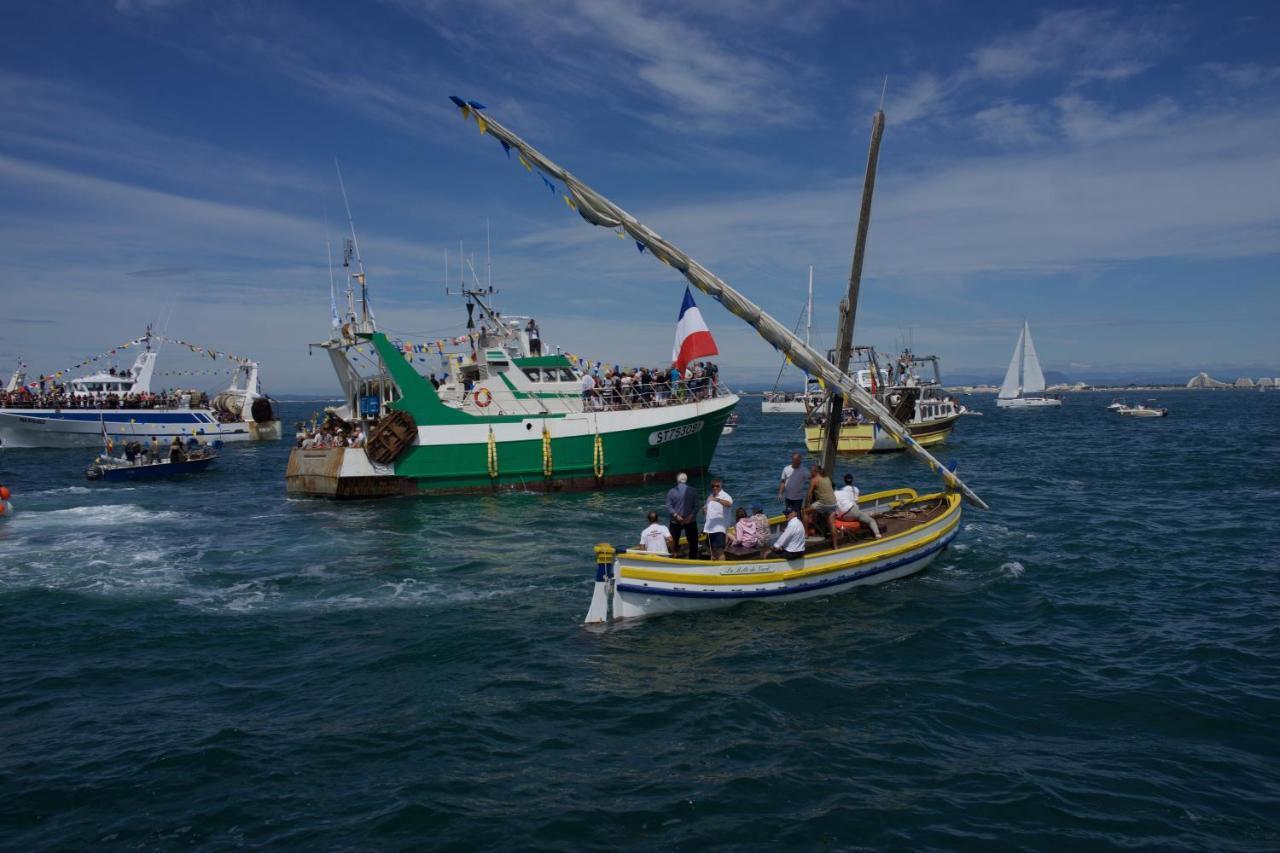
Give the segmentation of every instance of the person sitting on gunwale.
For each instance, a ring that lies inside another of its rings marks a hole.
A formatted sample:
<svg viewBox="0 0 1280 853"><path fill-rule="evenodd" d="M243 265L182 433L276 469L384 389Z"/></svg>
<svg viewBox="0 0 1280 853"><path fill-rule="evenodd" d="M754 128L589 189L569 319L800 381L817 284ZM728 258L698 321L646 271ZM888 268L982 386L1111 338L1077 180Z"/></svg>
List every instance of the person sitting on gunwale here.
<svg viewBox="0 0 1280 853"><path fill-rule="evenodd" d="M749 515L746 507L740 507L736 510L734 526L730 532L726 552L735 556L751 556L759 554L763 546L765 537L761 535L757 526L756 517ZM767 520L765 529L767 534Z"/></svg>
<svg viewBox="0 0 1280 853"><path fill-rule="evenodd" d="M878 524L871 515L861 510L858 505L859 491L853 483L853 476L847 473L844 477L844 486L836 493L837 505L837 510L830 515L833 545L835 548L840 532L839 522L851 522L855 521L870 529L876 539L882 538Z"/></svg>
<svg viewBox="0 0 1280 853"><path fill-rule="evenodd" d="M804 557L806 544L806 531L797 511L789 508L787 512L787 522L786 526L773 543L769 556L790 559Z"/></svg>
<svg viewBox="0 0 1280 853"><path fill-rule="evenodd" d="M808 494L808 501L814 513L814 519L824 525L827 523L829 514L837 510L837 500L831 479L821 465L815 465L813 471Z"/></svg>
<svg viewBox="0 0 1280 853"><path fill-rule="evenodd" d="M647 553L665 556L670 556L674 548L674 542L668 528L658 523L658 512L650 511L647 515L648 525L641 533L640 538L641 546Z"/></svg>
<svg viewBox="0 0 1280 853"><path fill-rule="evenodd" d="M170 462L175 463L185 461L186 455L181 438L175 435L170 447Z"/></svg>
<svg viewBox="0 0 1280 853"><path fill-rule="evenodd" d="M767 541L770 534L770 519L764 512L762 504L754 503L751 509L756 531L762 546L767 546Z"/></svg>

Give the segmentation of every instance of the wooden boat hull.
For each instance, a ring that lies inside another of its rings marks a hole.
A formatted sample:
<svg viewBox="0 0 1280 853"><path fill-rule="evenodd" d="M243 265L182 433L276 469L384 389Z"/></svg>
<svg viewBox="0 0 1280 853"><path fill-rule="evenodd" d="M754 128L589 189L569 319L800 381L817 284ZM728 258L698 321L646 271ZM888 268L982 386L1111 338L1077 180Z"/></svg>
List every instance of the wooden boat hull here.
<svg viewBox="0 0 1280 853"><path fill-rule="evenodd" d="M941 512L898 533L792 559L758 559L742 561L692 560L626 552L616 554L610 566L598 565L595 597L586 621L590 623L639 619L679 612L701 611L729 607L746 600L789 601L834 594L857 587L879 584L918 573L928 566L960 532L961 498L952 493L919 496L911 489L875 494L860 502L865 510L920 507L936 501L946 502Z"/></svg>
<svg viewBox="0 0 1280 853"><path fill-rule="evenodd" d="M890 434L875 424L846 424L841 427L836 451L843 453L872 453L900 451L904 449ZM959 415L954 415L927 421L907 424L911 434L921 446L931 446L945 443L954 427ZM820 425L805 425L806 448L814 454L822 451L826 428Z"/></svg>

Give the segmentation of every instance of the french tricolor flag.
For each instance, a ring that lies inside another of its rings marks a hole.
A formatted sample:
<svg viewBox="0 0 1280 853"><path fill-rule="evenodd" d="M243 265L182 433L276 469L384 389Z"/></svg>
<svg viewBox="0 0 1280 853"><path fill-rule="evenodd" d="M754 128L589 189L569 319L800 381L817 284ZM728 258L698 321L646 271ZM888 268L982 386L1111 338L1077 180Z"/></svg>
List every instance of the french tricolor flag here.
<svg viewBox="0 0 1280 853"><path fill-rule="evenodd" d="M689 363L699 358L718 354L717 346L692 296L690 289L686 288L677 323L672 361L682 373Z"/></svg>

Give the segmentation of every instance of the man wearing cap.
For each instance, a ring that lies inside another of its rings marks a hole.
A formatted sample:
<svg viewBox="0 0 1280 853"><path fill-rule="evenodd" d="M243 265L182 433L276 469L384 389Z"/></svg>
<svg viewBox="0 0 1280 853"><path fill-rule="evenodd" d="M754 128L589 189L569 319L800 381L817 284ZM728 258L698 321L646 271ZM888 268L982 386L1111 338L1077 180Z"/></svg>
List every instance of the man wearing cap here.
<svg viewBox="0 0 1280 853"><path fill-rule="evenodd" d="M799 516L797 509L787 508L787 523L782 533L778 535L768 556L792 559L805 556L806 534L804 525Z"/></svg>
<svg viewBox="0 0 1280 853"><path fill-rule="evenodd" d="M689 558L698 559L698 533L696 521L697 511L697 496L687 483L687 473L678 474L677 485L667 492L667 508L669 516L669 530L672 541L671 547L673 555L678 552L682 532L687 540Z"/></svg>

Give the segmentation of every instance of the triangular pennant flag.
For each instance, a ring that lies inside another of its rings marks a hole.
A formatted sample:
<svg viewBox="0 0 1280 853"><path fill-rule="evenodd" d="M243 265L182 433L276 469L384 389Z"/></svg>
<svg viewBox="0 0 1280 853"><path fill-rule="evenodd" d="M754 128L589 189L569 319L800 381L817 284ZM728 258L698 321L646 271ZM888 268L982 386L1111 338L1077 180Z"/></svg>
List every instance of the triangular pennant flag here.
<svg viewBox="0 0 1280 853"><path fill-rule="evenodd" d="M477 124L478 124L480 132L483 136L487 131L487 124L484 118L477 112L476 115Z"/></svg>
<svg viewBox="0 0 1280 853"><path fill-rule="evenodd" d="M645 246L640 242L636 240L635 244L639 252L643 254L645 250Z"/></svg>
<svg viewBox="0 0 1280 853"><path fill-rule="evenodd" d="M533 172L533 167L526 159L522 151L518 156L519 161L521 165L525 167L529 171Z"/></svg>
<svg viewBox="0 0 1280 853"><path fill-rule="evenodd" d="M562 196L566 204L570 207L576 210L577 208L577 203L567 194Z"/></svg>
<svg viewBox="0 0 1280 853"><path fill-rule="evenodd" d="M499 139L500 142L508 159L510 158L510 154L511 148L510 144L504 140Z"/></svg>

